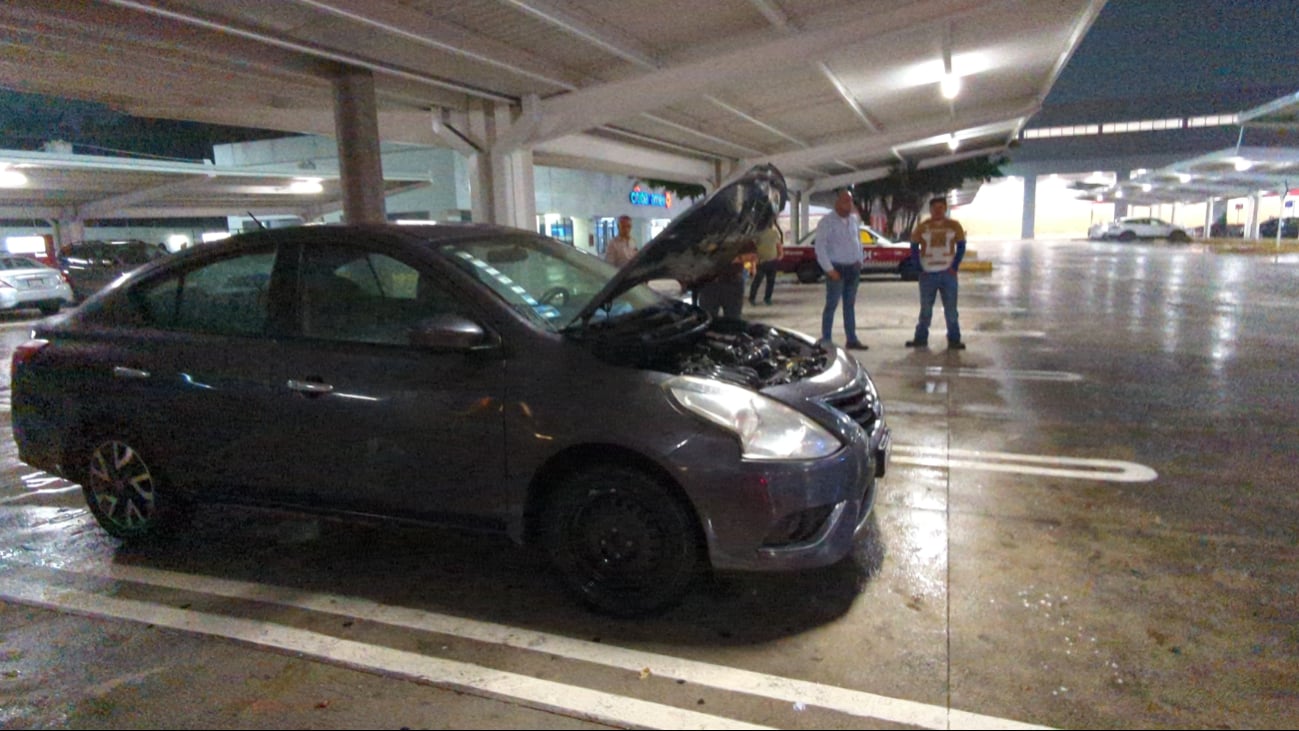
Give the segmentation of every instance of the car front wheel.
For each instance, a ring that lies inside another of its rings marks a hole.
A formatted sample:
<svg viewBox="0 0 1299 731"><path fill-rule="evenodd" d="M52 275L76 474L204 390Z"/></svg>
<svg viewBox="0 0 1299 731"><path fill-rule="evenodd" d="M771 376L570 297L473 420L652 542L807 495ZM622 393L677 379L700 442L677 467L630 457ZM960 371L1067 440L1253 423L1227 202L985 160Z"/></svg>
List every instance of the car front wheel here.
<svg viewBox="0 0 1299 731"><path fill-rule="evenodd" d="M596 466L570 475L549 497L541 514L540 539L551 561L570 590L595 610L617 616L636 616L665 610L682 599L696 575L702 555L692 514L674 494L653 477L637 470L613 466Z"/></svg>
<svg viewBox="0 0 1299 731"><path fill-rule="evenodd" d="M1185 243L1189 241L1189 235L1184 231L1179 229L1171 232L1168 238L1170 242L1179 243Z"/></svg>
<svg viewBox="0 0 1299 731"><path fill-rule="evenodd" d="M1128 242L1132 241L1136 239L1136 235L1134 231L1129 230L1125 230L1118 234L1117 239L1122 242Z"/></svg>

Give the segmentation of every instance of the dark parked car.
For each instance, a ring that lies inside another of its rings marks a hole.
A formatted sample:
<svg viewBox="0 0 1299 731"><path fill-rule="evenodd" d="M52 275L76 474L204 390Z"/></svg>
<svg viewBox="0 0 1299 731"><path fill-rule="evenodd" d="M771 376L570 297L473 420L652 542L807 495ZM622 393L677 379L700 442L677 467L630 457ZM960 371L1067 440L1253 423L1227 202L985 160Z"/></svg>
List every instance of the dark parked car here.
<svg viewBox="0 0 1299 731"><path fill-rule="evenodd" d="M77 300L83 300L102 289L120 276L149 262L168 255L162 247L137 240L115 240L111 241L87 241L70 244L60 249L58 258L60 267L70 280Z"/></svg>
<svg viewBox="0 0 1299 731"><path fill-rule="evenodd" d="M45 322L13 356L13 422L21 460L80 483L95 518L113 536L134 540L176 523L205 500L497 530L543 549L569 587L593 607L620 615L660 609L680 599L699 569L790 570L827 565L846 556L866 522L890 450L890 434L872 378L848 352L802 335L751 322L712 320L697 307L656 294L647 283L665 278L692 285L728 264L785 203L784 179L770 167L756 169L683 214L620 271L563 243L528 232L485 225L310 227L261 231L185 252L138 270L67 315Z"/></svg>
<svg viewBox="0 0 1299 731"><path fill-rule="evenodd" d="M1299 238L1299 217L1286 217L1281 225L1281 238ZM1276 239L1278 231L1278 219L1274 217L1260 223L1259 228L1259 234L1261 238L1268 239Z"/></svg>

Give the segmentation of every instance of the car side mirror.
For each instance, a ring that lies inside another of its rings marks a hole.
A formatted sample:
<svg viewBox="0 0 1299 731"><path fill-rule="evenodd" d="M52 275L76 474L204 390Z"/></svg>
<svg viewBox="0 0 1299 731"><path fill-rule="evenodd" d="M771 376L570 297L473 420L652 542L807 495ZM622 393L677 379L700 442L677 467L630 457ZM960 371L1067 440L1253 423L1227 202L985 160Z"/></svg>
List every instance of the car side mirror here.
<svg viewBox="0 0 1299 731"><path fill-rule="evenodd" d="M494 348L498 343L496 338L485 331L481 326L469 319L459 315L443 314L420 321L410 330L410 344L414 347L433 350L470 351Z"/></svg>

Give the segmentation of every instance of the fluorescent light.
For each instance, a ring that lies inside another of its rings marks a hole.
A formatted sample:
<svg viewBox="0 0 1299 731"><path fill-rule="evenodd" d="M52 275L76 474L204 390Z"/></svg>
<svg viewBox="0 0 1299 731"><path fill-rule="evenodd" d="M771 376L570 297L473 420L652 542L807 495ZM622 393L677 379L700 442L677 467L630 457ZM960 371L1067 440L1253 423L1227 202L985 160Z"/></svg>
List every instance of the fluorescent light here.
<svg viewBox="0 0 1299 731"><path fill-rule="evenodd" d="M233 235L229 232L206 232L201 235L201 241L204 243L209 243L223 240L231 237Z"/></svg>
<svg viewBox="0 0 1299 731"><path fill-rule="evenodd" d="M1181 183L1187 183L1191 182L1193 176L1189 174L1179 173L1177 177Z"/></svg>
<svg viewBox="0 0 1299 731"><path fill-rule="evenodd" d="M960 142L957 138L955 134L952 134L947 141L947 145L950 151L954 151L958 149L960 145Z"/></svg>
<svg viewBox="0 0 1299 731"><path fill-rule="evenodd" d="M940 82L940 88L942 95L945 99L951 100L956 98L960 92L962 83L960 77L954 74L946 74Z"/></svg>
<svg viewBox="0 0 1299 731"><path fill-rule="evenodd" d="M167 247L170 249L181 249L189 247L191 243L189 236L182 234L170 234L167 239Z"/></svg>
<svg viewBox="0 0 1299 731"><path fill-rule="evenodd" d="M1249 159L1237 157L1234 163L1235 170L1239 172L1245 172L1252 168L1253 164Z"/></svg>
<svg viewBox="0 0 1299 731"><path fill-rule="evenodd" d="M323 187L319 178L301 178L293 181L288 187L288 192L296 194L318 194L323 192Z"/></svg>
<svg viewBox="0 0 1299 731"><path fill-rule="evenodd" d="M1153 186L1150 184L1143 184L1142 187L1143 192L1151 192Z"/></svg>
<svg viewBox="0 0 1299 731"><path fill-rule="evenodd" d="M22 173L16 170L11 169L6 166L0 166L0 188L18 188L26 186L28 182L28 178Z"/></svg>

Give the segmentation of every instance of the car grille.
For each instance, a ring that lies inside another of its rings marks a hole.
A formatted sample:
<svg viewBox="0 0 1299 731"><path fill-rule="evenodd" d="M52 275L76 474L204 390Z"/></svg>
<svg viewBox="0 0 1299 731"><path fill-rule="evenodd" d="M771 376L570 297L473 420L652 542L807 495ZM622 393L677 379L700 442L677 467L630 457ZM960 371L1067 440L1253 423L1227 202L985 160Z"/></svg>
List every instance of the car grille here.
<svg viewBox="0 0 1299 731"><path fill-rule="evenodd" d="M860 425L868 434L872 433L876 419L876 397L862 386L854 386L848 390L833 394L824 400L827 405L843 413Z"/></svg>

